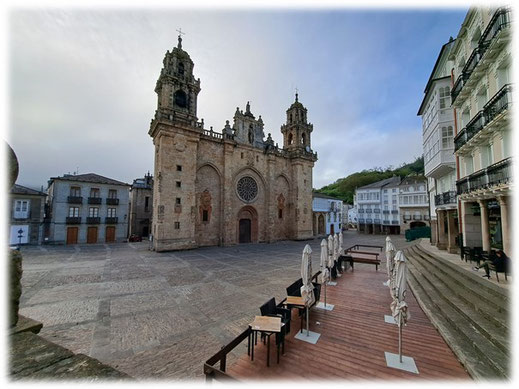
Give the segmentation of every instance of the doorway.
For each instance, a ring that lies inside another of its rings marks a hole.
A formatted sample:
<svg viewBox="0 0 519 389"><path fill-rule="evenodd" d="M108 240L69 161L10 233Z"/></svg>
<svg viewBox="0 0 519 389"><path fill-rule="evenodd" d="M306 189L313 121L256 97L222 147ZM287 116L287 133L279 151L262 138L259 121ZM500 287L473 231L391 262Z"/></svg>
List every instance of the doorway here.
<svg viewBox="0 0 519 389"><path fill-rule="evenodd" d="M78 242L78 227L68 227L67 230L66 244L77 244Z"/></svg>
<svg viewBox="0 0 519 389"><path fill-rule="evenodd" d="M335 231L334 230L334 224L331 224L330 227L330 234L333 235L334 235Z"/></svg>
<svg viewBox="0 0 519 389"><path fill-rule="evenodd" d="M97 227L88 227L87 232L87 243L97 243L98 234L98 230Z"/></svg>
<svg viewBox="0 0 519 389"><path fill-rule="evenodd" d="M251 220L249 219L240 219L239 222L239 243L251 243Z"/></svg>
<svg viewBox="0 0 519 389"><path fill-rule="evenodd" d="M106 234L105 239L106 243L111 243L115 242L115 227L113 226L107 226L106 229Z"/></svg>

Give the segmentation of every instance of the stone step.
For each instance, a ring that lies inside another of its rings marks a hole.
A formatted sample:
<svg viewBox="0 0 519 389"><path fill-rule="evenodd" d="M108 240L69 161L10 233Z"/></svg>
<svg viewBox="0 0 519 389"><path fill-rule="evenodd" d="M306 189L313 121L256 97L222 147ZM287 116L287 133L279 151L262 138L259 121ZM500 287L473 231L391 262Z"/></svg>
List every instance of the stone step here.
<svg viewBox="0 0 519 389"><path fill-rule="evenodd" d="M474 287L473 282L464 278L457 272L448 270L446 271L439 262L430 258L435 257L424 255L424 251L413 248L407 250L406 254L423 264L436 278L447 286L447 287L467 304L496 325L503 328L508 332L509 322L509 317L508 310L503 309L499 304L495 297L477 284L478 287ZM483 283L487 283L485 279Z"/></svg>
<svg viewBox="0 0 519 389"><path fill-rule="evenodd" d="M508 367L509 361L508 357L490 342L467 320L448 304L443 301L428 280L414 267L413 263L409 263L409 284L420 305L431 321L441 334L459 359L473 378L482 379L502 379L508 377Z"/></svg>
<svg viewBox="0 0 519 389"><path fill-rule="evenodd" d="M483 300L494 306L497 309L508 315L510 302L508 292L504 289L490 282L474 272L466 270L438 256L434 256L422 248L418 244L412 248L419 253L432 264L436 266L439 271L448 276L450 276L462 287L467 289L478 296Z"/></svg>
<svg viewBox="0 0 519 389"><path fill-rule="evenodd" d="M509 332L506 326L503 327L499 322L488 318L489 315L484 315L479 311L475 311L473 304L467 304L464 299L459 298L460 290L462 295L465 289L456 288L455 284L446 282L443 277L439 277L432 266L426 265L427 261L419 261L412 254L407 256L414 266L431 285L442 299L458 312L492 343L508 356L510 349L510 341L508 336Z"/></svg>

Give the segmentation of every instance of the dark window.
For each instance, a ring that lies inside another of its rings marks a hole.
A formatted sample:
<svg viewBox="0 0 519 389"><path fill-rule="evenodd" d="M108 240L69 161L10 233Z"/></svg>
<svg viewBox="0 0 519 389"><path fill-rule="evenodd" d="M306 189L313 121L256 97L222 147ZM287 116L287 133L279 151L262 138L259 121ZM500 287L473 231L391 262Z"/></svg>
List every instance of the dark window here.
<svg viewBox="0 0 519 389"><path fill-rule="evenodd" d="M176 205L180 205L181 203L181 198L176 198Z"/></svg>
<svg viewBox="0 0 519 389"><path fill-rule="evenodd" d="M181 188L181 182L180 181L176 181L176 186L177 188Z"/></svg>
<svg viewBox="0 0 519 389"><path fill-rule="evenodd" d="M175 222L174 225L175 230L176 229L180 229L180 222Z"/></svg>
<svg viewBox="0 0 519 389"><path fill-rule="evenodd" d="M91 188L90 191L90 197L93 198L99 198L100 194L100 190L97 188Z"/></svg>
<svg viewBox="0 0 519 389"><path fill-rule="evenodd" d="M108 198L112 199L116 199L117 197L117 190L110 189L108 193Z"/></svg>
<svg viewBox="0 0 519 389"><path fill-rule="evenodd" d="M80 197L81 195L81 189L82 188L73 186L71 187L70 188L70 196L73 197Z"/></svg>
<svg viewBox="0 0 519 389"><path fill-rule="evenodd" d="M149 196L146 196L145 199L145 211L148 211L149 209Z"/></svg>
<svg viewBox="0 0 519 389"><path fill-rule="evenodd" d="M203 210L202 217L202 221L207 222L208 220L208 210Z"/></svg>
<svg viewBox="0 0 519 389"><path fill-rule="evenodd" d="M177 171L182 171L182 166L181 165L177 165L177 167L176 165Z"/></svg>
<svg viewBox="0 0 519 389"><path fill-rule="evenodd" d="M181 62L179 62L178 67L178 72L181 76L182 75L184 74L184 64Z"/></svg>
<svg viewBox="0 0 519 389"><path fill-rule="evenodd" d="M278 218L281 218L279 219L283 218L283 211L284 210L280 209L278 211Z"/></svg>
<svg viewBox="0 0 519 389"><path fill-rule="evenodd" d="M179 90L175 92L174 95L173 100L174 98L174 104L180 107L181 108L187 108L187 96L185 92L181 90Z"/></svg>

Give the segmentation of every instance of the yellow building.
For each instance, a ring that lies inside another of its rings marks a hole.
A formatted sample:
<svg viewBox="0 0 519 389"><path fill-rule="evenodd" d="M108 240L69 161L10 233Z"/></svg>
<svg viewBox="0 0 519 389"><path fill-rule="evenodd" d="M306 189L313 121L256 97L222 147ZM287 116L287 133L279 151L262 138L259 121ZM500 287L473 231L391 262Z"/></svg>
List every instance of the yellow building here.
<svg viewBox="0 0 519 389"><path fill-rule="evenodd" d="M480 247L485 251L501 248L510 256L511 242L510 204L512 177L512 138L511 117L512 90L510 74L512 64L511 43L511 12L509 8L482 8L470 8L462 25L449 56L455 66L452 73L454 83L451 94L455 118L455 129L456 135L454 140L457 174L456 182L460 219L460 231L463 236L463 247Z"/></svg>

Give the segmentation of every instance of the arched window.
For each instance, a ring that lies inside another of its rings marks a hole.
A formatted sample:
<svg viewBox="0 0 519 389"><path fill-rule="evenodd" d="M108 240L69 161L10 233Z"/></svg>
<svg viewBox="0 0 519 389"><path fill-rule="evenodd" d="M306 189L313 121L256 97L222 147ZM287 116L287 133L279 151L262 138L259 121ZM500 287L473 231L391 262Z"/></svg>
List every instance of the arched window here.
<svg viewBox="0 0 519 389"><path fill-rule="evenodd" d="M301 143L304 145L306 145L306 135L307 134L303 133L301 139Z"/></svg>
<svg viewBox="0 0 519 389"><path fill-rule="evenodd" d="M179 75L183 75L184 73L184 66L183 62L180 62L179 61L177 70Z"/></svg>
<svg viewBox="0 0 519 389"><path fill-rule="evenodd" d="M183 108L187 108L187 96L185 92L181 90L177 90L174 95L173 100L175 105L180 107Z"/></svg>
<svg viewBox="0 0 519 389"><path fill-rule="evenodd" d="M291 112L289 115L289 123L292 123L293 119L292 114Z"/></svg>
<svg viewBox="0 0 519 389"><path fill-rule="evenodd" d="M293 141L293 134L291 133L289 133L288 138L288 145L292 145Z"/></svg>

